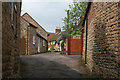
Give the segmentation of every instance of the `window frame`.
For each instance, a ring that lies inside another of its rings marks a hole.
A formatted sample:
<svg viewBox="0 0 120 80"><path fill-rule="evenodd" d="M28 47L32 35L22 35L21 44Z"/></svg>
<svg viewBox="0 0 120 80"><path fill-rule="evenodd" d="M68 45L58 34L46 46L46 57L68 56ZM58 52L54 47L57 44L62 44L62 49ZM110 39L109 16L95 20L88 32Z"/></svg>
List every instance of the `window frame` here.
<svg viewBox="0 0 120 80"><path fill-rule="evenodd" d="M35 46L35 36L33 36L33 43Z"/></svg>
<svg viewBox="0 0 120 80"><path fill-rule="evenodd" d="M43 40L43 46L45 46L45 40Z"/></svg>

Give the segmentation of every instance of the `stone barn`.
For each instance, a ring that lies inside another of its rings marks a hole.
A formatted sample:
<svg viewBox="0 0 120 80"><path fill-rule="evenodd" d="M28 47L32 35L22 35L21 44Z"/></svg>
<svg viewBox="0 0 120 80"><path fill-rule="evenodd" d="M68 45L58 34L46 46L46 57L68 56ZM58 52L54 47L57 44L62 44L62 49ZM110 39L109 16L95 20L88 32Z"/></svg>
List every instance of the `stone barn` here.
<svg viewBox="0 0 120 80"><path fill-rule="evenodd" d="M47 52L48 48L47 33L33 18L27 13L25 13L25 15L24 13L22 17L21 15L21 55L29 55L38 53L42 53Z"/></svg>

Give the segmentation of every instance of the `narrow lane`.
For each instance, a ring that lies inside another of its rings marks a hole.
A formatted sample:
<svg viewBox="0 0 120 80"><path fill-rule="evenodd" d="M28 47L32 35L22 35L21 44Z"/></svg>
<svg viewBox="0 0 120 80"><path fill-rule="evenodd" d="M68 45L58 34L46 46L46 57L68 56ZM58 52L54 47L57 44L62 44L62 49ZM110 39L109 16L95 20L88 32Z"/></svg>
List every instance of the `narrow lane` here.
<svg viewBox="0 0 120 80"><path fill-rule="evenodd" d="M21 56L21 65L20 74L22 78L86 78L88 76L89 72L87 71L90 71L86 68L81 59L81 56L79 55L61 55L58 53L45 53L41 54L26 56Z"/></svg>

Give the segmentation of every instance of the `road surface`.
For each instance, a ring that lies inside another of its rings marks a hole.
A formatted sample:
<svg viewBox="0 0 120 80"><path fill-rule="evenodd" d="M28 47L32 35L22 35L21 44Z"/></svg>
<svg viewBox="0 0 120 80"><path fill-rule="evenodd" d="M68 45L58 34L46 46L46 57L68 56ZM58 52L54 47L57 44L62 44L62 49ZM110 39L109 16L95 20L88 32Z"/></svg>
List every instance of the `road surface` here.
<svg viewBox="0 0 120 80"><path fill-rule="evenodd" d="M21 59L20 74L22 78L87 78L89 73L90 73L88 69L84 64L81 58L81 55L61 55L58 53L42 53L44 54L39 54L26 56L22 56L20 57Z"/></svg>

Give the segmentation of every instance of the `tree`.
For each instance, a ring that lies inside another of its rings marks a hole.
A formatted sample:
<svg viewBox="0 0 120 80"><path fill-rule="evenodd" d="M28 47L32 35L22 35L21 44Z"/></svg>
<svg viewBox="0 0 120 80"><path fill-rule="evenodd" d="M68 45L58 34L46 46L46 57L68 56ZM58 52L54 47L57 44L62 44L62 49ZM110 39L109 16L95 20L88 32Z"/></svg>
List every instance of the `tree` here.
<svg viewBox="0 0 120 80"><path fill-rule="evenodd" d="M74 35L78 34L78 35L82 33L78 30L77 31L73 31L81 24L83 24L83 21L87 6L88 2L83 1L85 2L81 2L78 0L74 0L72 5L69 5L69 9L64 11L68 12L67 13L67 17L66 17L63 19L64 23L63 30L64 30L68 31L69 35Z"/></svg>

